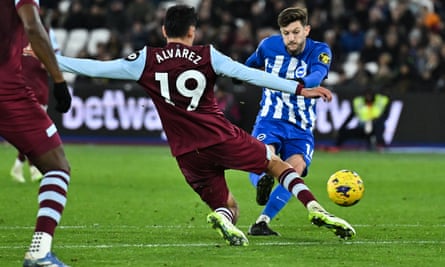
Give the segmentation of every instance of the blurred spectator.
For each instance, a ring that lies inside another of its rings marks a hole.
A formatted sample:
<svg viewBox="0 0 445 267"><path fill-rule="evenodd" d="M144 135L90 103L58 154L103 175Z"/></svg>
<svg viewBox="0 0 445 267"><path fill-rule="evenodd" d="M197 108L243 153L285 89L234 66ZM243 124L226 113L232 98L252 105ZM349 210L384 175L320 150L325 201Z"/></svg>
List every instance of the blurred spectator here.
<svg viewBox="0 0 445 267"><path fill-rule="evenodd" d="M347 53L354 52L360 52L363 47L364 43L364 39L365 35L358 20L354 18L353 18L349 21L348 26L348 28L341 33L340 41L343 51Z"/></svg>
<svg viewBox="0 0 445 267"><path fill-rule="evenodd" d="M115 30L121 34L123 34L128 30L129 26L127 15L126 10L125 12L123 0L113 0L109 6L106 15L106 27L112 30Z"/></svg>
<svg viewBox="0 0 445 267"><path fill-rule="evenodd" d="M411 10L410 11L409 5L410 1L408 0L401 0L397 1L389 1L390 15L392 23L397 25L398 31L400 34L405 35L413 28L416 22L416 18Z"/></svg>
<svg viewBox="0 0 445 267"><path fill-rule="evenodd" d="M323 39L319 39L322 40L328 44L332 51L337 51L333 55L333 57L330 69L332 71L338 72L342 72L343 70L343 64L345 60L347 54L346 52L345 54L341 48L336 31L332 29L331 29L324 31Z"/></svg>
<svg viewBox="0 0 445 267"><path fill-rule="evenodd" d="M58 0L40 0L40 6L48 9L53 9L53 10L58 8L58 5L60 1Z"/></svg>
<svg viewBox="0 0 445 267"><path fill-rule="evenodd" d="M251 26L250 22L246 21L239 20L233 35L233 42L231 45L231 50L236 51L240 56L239 60L243 62L254 49L255 49L253 39L252 33Z"/></svg>
<svg viewBox="0 0 445 267"><path fill-rule="evenodd" d="M129 36L129 42L130 42L133 49L134 50L138 50L143 48L147 43L147 39L148 35L146 30L145 30L143 22L139 21L135 21L132 25L132 27Z"/></svg>
<svg viewBox="0 0 445 267"><path fill-rule="evenodd" d="M94 29L107 27L106 21L107 23L106 14L106 8L105 8L101 6L99 1L99 3L95 3L90 7L89 12L87 16L87 24L86 28L90 30Z"/></svg>
<svg viewBox="0 0 445 267"><path fill-rule="evenodd" d="M432 10L430 10L425 6L423 6L421 10L422 18L423 25L429 29L434 32L440 32L441 28L442 28L443 31L443 27L441 27L441 19L440 19L439 15Z"/></svg>
<svg viewBox="0 0 445 267"><path fill-rule="evenodd" d="M158 25L162 25L166 10L168 5L160 5L155 10L153 14L154 15L153 19L145 24L144 23L145 29L148 33L147 40L149 45L152 46L164 46L165 43L165 39L161 31L161 27Z"/></svg>
<svg viewBox="0 0 445 267"><path fill-rule="evenodd" d="M375 88L381 89L386 88L390 86L395 74L392 67L391 68L393 57L390 53L386 52L382 52L382 53L378 55L377 65L377 69L376 72L373 77L373 83Z"/></svg>
<svg viewBox="0 0 445 267"><path fill-rule="evenodd" d="M377 32L375 29L371 28L366 32L363 47L360 51L360 60L365 63L372 62L377 62L380 54L381 52L380 48L381 46L381 41L378 37Z"/></svg>
<svg viewBox="0 0 445 267"><path fill-rule="evenodd" d="M224 24L219 27L219 31L217 35L215 37L214 43L215 47L225 54L229 54L230 52L230 47L233 42L234 39L233 26L225 24Z"/></svg>
<svg viewBox="0 0 445 267"><path fill-rule="evenodd" d="M420 84L419 82L419 87L424 88L423 91L431 92L440 76L440 73L438 73L439 63L439 56L434 50L430 48L422 49L422 59L419 63L419 71L421 79Z"/></svg>
<svg viewBox="0 0 445 267"><path fill-rule="evenodd" d="M391 87L387 90L393 94L402 94L407 92L416 90L416 84L418 79L416 70L414 64L414 58L411 57L409 53L409 49L407 44L402 44L399 51L398 56L399 60L397 64L394 78Z"/></svg>
<svg viewBox="0 0 445 267"><path fill-rule="evenodd" d="M81 1L79 0L76 0L72 1L66 18L63 24L63 28L70 30L78 28L87 28L87 22L86 24L88 17L86 11Z"/></svg>
<svg viewBox="0 0 445 267"><path fill-rule="evenodd" d="M122 54L123 45L122 44L123 42L120 34L114 31L112 31L108 43L106 44L107 48L105 48L109 51L111 58L115 59L118 58L123 57L128 55L126 55Z"/></svg>
<svg viewBox="0 0 445 267"><path fill-rule="evenodd" d="M383 37L382 50L381 48L382 53L383 51L388 53L394 57L391 67L396 67L397 63L400 59L399 55L400 53L400 44L401 44L399 36L397 29L395 25L390 25L392 26L389 26L386 32Z"/></svg>
<svg viewBox="0 0 445 267"><path fill-rule="evenodd" d="M153 20L154 20L154 13L155 7L152 1L144 0L134 0L129 3L125 10L127 18L131 21L140 21L144 23L147 23Z"/></svg>
<svg viewBox="0 0 445 267"><path fill-rule="evenodd" d="M434 72L434 77L436 77L437 81L434 87L434 91L437 92L441 92L445 93L445 43L443 43L439 51L439 64L435 71Z"/></svg>
<svg viewBox="0 0 445 267"><path fill-rule="evenodd" d="M389 10L387 6L385 5L386 1L384 0L377 0L379 1L375 1L374 5L369 8L368 15L368 23L367 28L372 28L376 29L379 35L381 35L385 32L390 21L389 20Z"/></svg>
<svg viewBox="0 0 445 267"><path fill-rule="evenodd" d="M312 12L310 17L309 18L309 24L311 27L310 34L310 38L314 39L315 40L323 40L325 29L325 25L327 22L327 15L325 11L319 8L315 8Z"/></svg>
<svg viewBox="0 0 445 267"><path fill-rule="evenodd" d="M373 1L367 0L357 0L355 1L349 1L354 3L353 10L353 17L355 18L362 29L366 29L370 27L369 23L369 19L368 14L369 16L369 10L370 6Z"/></svg>

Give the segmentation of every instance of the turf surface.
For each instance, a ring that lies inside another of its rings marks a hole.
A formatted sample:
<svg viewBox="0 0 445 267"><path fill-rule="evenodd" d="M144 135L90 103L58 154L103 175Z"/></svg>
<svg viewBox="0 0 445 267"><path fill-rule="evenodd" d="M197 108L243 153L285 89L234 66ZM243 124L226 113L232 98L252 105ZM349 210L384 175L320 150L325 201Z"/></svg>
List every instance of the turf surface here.
<svg viewBox="0 0 445 267"><path fill-rule="evenodd" d="M205 219L209 210L185 182L167 147L129 146L66 145L66 153L72 165L72 177L67 206L61 223L56 232L53 250L64 262L73 266L291 266L445 266L445 210L443 206L445 199L445 154L409 154L352 152L326 153L317 150L306 182L327 210L346 219L356 228L357 238L346 242L339 240L328 230L311 225L308 221L306 212L299 202L293 199L271 224L272 228L281 233L281 237L249 237L250 245L246 247L230 247L206 224ZM0 222L0 267L21 266L22 258L31 238L37 209L37 184L29 182L22 184L14 183L9 177L9 171L17 152L8 145L0 144L0 201L1 205ZM355 206L346 208L335 205L328 200L325 186L327 179L334 171L347 168L356 170L361 176L365 185L365 197ZM255 203L255 191L244 172L227 171L227 180L240 206L241 216L237 225L245 232L262 210Z"/></svg>

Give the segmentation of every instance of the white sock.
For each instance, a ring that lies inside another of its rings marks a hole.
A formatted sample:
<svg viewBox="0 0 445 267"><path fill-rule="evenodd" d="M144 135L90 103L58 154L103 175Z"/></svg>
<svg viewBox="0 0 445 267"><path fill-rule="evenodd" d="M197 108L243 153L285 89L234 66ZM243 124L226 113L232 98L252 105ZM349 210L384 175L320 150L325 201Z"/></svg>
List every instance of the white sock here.
<svg viewBox="0 0 445 267"><path fill-rule="evenodd" d="M224 216L229 222L233 223L233 216L232 212L228 209L223 207L219 208L218 208L214 211Z"/></svg>
<svg viewBox="0 0 445 267"><path fill-rule="evenodd" d="M53 238L50 234L43 232L35 232L33 236L29 250L30 253L33 258L37 259L45 257L47 253L51 251L52 239Z"/></svg>
<svg viewBox="0 0 445 267"><path fill-rule="evenodd" d="M268 224L270 223L270 219L271 220L269 216L262 214L258 217L258 218L256 222L257 224L261 222L266 222Z"/></svg>
<svg viewBox="0 0 445 267"><path fill-rule="evenodd" d="M315 208L316 209L323 210L324 212L324 208L316 201L314 200L312 201L311 201L307 204L306 209L307 207L308 211L310 211Z"/></svg>

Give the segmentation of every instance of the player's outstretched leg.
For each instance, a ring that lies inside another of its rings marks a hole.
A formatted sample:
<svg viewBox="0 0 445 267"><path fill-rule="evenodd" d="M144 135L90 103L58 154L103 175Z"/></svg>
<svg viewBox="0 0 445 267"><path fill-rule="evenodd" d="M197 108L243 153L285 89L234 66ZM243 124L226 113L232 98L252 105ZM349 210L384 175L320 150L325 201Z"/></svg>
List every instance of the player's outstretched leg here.
<svg viewBox="0 0 445 267"><path fill-rule="evenodd" d="M266 204L268 200L274 184L274 177L266 174L265 173L258 181L256 188L256 200L257 204L262 206L266 205Z"/></svg>
<svg viewBox="0 0 445 267"><path fill-rule="evenodd" d="M207 222L212 225L212 226L223 238L227 244L234 246L247 246L249 242L244 233L235 226L223 215L215 211L211 213L207 216Z"/></svg>
<svg viewBox="0 0 445 267"><path fill-rule="evenodd" d="M327 212L319 203L315 201L311 201L307 206L309 213L309 220L314 224L320 227L323 226L327 228L332 230L335 234L337 236L344 239L348 239L353 238L356 234L355 230L349 223L342 219L334 215Z"/></svg>
<svg viewBox="0 0 445 267"><path fill-rule="evenodd" d="M23 262L23 267L40 267L44 266L53 267L68 267L70 266L66 265L57 258L53 253L49 252L47 253L45 257L38 259L32 258L31 253L27 252L25 255L24 264Z"/></svg>
<svg viewBox="0 0 445 267"><path fill-rule="evenodd" d="M353 227L346 221L329 213L318 203L308 187L304 183L303 179L291 168L289 168L279 175L279 182L301 202L307 209L309 213L309 220L314 224L318 226L323 226L331 230L338 236L344 239L348 239L354 237L356 233Z"/></svg>

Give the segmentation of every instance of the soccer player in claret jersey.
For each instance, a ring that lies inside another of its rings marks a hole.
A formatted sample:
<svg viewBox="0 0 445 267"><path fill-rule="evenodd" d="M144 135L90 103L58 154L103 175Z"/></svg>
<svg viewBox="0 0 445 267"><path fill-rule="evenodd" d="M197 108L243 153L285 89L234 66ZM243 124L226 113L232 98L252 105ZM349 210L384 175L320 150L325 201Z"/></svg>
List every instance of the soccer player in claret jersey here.
<svg viewBox="0 0 445 267"><path fill-rule="evenodd" d="M49 94L49 80L48 73L42 63L31 54L26 51L32 51L31 45L25 35L24 42L24 50L22 56L22 64L25 81L27 86L32 89L42 109L47 110ZM10 174L14 181L21 183L25 183L25 181L23 170L27 159L25 154L19 151L18 150L18 155L11 169ZM28 159L30 178L33 183L41 180L43 176L36 166ZM49 29L48 32L51 43L55 53L59 53L59 47L53 30Z"/></svg>
<svg viewBox="0 0 445 267"><path fill-rule="evenodd" d="M245 64L250 67L263 68L265 72L288 79L298 81L308 88L319 86L328 74L332 56L329 46L325 43L312 40L308 37L310 30L306 9L297 7L283 9L278 16L278 23L281 34L272 35L262 40L255 51L247 60ZM299 95L293 95L264 88L261 103L261 107L258 113L252 135L270 147L271 151L293 166L296 172L303 178L307 175L314 151L314 138L312 133L316 117L316 99L312 99ZM283 185L277 185L271 194L274 183L274 179L270 175L250 173L251 183L257 187L257 201L259 205L266 205L255 223L250 226L248 234L253 235L279 235L269 227L269 223L291 199L292 194Z"/></svg>
<svg viewBox="0 0 445 267"><path fill-rule="evenodd" d="M162 30L168 44L163 48L145 47L123 59L104 61L85 59L77 59L57 56L61 70L94 77L135 80L142 86L155 103L172 152L187 182L212 210L206 219L230 245L241 246L248 244L248 238L235 226L239 213L238 206L226 183L224 172L227 168L257 173L266 172L272 175L300 200L315 216L342 237L347 238L354 236L356 231L345 221L335 216L335 223L327 223L327 216L331 216L321 208L308 188L290 165L271 153L264 144L254 138L249 134L229 122L218 107L214 94L214 86L218 75L224 75L258 85L308 97L321 97L329 101L332 96L328 89L321 87L306 90L296 81L283 79L256 69L249 68L223 55L210 45L193 46L197 16L193 7L178 5L169 8L166 13Z"/></svg>
<svg viewBox="0 0 445 267"><path fill-rule="evenodd" d="M67 192L70 179L70 166L65 156L60 137L55 126L47 114L40 106L34 95L26 85L22 68L21 58L25 33L34 51L54 80L54 94L57 102L56 109L60 112L66 112L70 108L71 98L65 81L59 69L47 34L41 22L38 10L39 0L2 0L0 12L0 136L26 155L43 174L43 178L39 188L38 195L39 208L34 233L29 250L25 254L23 266L66 266L54 256L51 250L53 235L62 215L67 199Z"/></svg>

